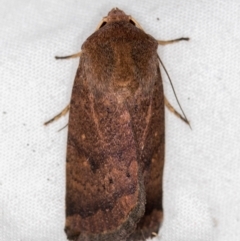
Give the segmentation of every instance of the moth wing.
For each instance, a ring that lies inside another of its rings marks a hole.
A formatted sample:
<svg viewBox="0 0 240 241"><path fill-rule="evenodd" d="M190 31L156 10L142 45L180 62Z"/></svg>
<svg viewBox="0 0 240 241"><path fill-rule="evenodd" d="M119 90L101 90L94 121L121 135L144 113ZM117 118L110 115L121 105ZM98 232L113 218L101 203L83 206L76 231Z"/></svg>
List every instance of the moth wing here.
<svg viewBox="0 0 240 241"><path fill-rule="evenodd" d="M138 224L136 229L126 241L140 241L152 236L153 231L157 234L163 219L162 194L162 187L165 146L165 129L163 89L162 81L159 66L157 66L157 74L154 81L155 84L150 98L141 96L137 111L131 104L129 110L131 114L134 132L137 140L139 153L139 161L143 164L144 186L145 186L146 198L145 213Z"/></svg>
<svg viewBox="0 0 240 241"><path fill-rule="evenodd" d="M130 23L116 22L104 26L89 37L82 47L83 52L75 80L70 107L69 129L67 153L66 227L65 228L68 238L79 241L142 240L150 236L153 231L157 232L162 218L162 174L164 158L164 109L163 90L157 56L157 41Z"/></svg>
<svg viewBox="0 0 240 241"><path fill-rule="evenodd" d="M145 208L145 194L142 169L139 165L131 118L129 112L125 103L119 103L115 96L110 94L106 96L98 97L94 96L89 90L89 86L84 75L84 66L85 62L84 57L81 60L74 84L70 108L70 115L68 127L67 164L66 212L67 219L65 228L68 238L80 241L91 240L118 240L125 239L135 228L137 223L144 213Z"/></svg>

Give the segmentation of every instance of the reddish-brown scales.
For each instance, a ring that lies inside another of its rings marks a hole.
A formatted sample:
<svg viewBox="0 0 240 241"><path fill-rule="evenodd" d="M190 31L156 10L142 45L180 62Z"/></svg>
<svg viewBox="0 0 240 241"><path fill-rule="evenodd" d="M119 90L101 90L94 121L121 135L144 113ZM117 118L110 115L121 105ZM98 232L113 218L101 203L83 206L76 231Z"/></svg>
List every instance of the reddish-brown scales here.
<svg viewBox="0 0 240 241"><path fill-rule="evenodd" d="M150 237L152 232L158 232L162 217L162 178L164 159L164 101L162 81L159 68L157 50L158 42L152 37L136 26L130 16L118 9L113 9L104 20L99 29L90 36L82 46L81 58L74 84L70 106L70 111L67 156L66 223L65 229L68 239L79 241L139 241Z"/></svg>

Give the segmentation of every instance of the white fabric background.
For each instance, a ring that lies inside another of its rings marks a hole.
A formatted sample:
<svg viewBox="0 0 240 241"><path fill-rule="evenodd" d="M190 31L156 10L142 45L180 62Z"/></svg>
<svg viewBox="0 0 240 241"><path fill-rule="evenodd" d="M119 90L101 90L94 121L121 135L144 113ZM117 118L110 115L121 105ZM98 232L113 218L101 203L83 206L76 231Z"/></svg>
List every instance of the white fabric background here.
<svg viewBox="0 0 240 241"><path fill-rule="evenodd" d="M54 55L66 55L78 52L83 42L94 30L103 17L114 7L118 7L134 17L142 26L146 32L159 39L171 39L184 36L191 37L191 42L184 42L159 48L159 53L171 77L183 108L191 122L193 130L166 110L166 159L164 181L164 198L165 220L159 236L155 240L170 241L213 241L240 241L240 67L240 1L208 0L177 0L140 1L134 0L101 1L67 0L1 0L0 7L0 241L65 241L66 237L64 232L65 164L67 129L56 132L68 122L67 116L48 126L42 124L59 112L69 103L72 85L79 59L60 61L54 59ZM163 73L166 97L178 109L168 81Z"/></svg>

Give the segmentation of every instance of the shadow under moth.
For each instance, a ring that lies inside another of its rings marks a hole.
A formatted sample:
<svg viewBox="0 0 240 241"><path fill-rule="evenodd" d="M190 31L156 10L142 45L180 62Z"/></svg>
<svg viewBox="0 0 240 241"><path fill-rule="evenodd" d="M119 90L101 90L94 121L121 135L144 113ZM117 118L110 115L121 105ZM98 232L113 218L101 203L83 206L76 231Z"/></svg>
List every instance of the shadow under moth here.
<svg viewBox="0 0 240 241"><path fill-rule="evenodd" d="M66 190L66 218L65 231L69 240L80 241L137 241L144 240L158 232L163 218L162 197L162 184L165 140L164 135L164 104L187 123L189 122L174 110L164 97L157 50L158 44L166 44L189 39L183 38L167 41L157 40L143 31L141 27L133 18L117 8L113 8L103 19L96 31L84 42L80 53L69 56L56 58L67 58L80 56L80 62L75 78L70 105L66 107L64 111L44 124L48 124L70 110L68 129L67 156L66 173L67 177Z"/></svg>

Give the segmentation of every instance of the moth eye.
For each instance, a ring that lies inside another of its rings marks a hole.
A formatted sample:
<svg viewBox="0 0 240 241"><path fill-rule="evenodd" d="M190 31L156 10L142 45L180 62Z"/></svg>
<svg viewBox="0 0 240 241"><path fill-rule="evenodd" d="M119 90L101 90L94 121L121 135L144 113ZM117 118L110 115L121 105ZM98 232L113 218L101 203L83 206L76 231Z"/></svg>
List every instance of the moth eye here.
<svg viewBox="0 0 240 241"><path fill-rule="evenodd" d="M130 21L129 22L135 26L136 26L135 22L134 21L130 19Z"/></svg>
<svg viewBox="0 0 240 241"><path fill-rule="evenodd" d="M99 29L106 25L107 22L104 22L100 25Z"/></svg>

